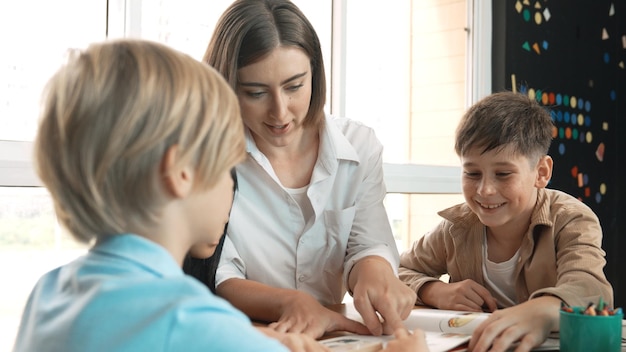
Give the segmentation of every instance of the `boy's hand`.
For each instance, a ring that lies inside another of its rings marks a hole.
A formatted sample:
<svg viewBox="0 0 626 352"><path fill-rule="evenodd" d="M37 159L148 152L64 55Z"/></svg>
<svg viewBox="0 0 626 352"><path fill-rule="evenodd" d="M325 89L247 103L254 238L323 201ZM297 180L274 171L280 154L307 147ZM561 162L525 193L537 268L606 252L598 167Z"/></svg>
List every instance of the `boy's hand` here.
<svg viewBox="0 0 626 352"><path fill-rule="evenodd" d="M515 352L526 352L539 345L545 341L551 331L557 331L559 326L559 311L561 302L558 298L550 296L542 296L509 308L496 311L489 318L476 328L469 343L469 351L476 352L482 352L486 351L501 352L507 351L514 343L519 342L515 348Z"/></svg>
<svg viewBox="0 0 626 352"><path fill-rule="evenodd" d="M268 327L280 333L302 333L315 338L320 338L325 332L342 331L346 331L368 336L369 332L366 326L356 321L349 319L341 314L324 307L318 301L308 294L303 292L294 291L292 295L284 301L284 305L281 316L278 321L268 325Z"/></svg>
<svg viewBox="0 0 626 352"><path fill-rule="evenodd" d="M305 334L295 333L281 333L269 328L263 327L258 327L258 329L267 336L275 339L279 341L293 352L329 352L330 350L325 346L321 344L310 336Z"/></svg>
<svg viewBox="0 0 626 352"><path fill-rule="evenodd" d="M446 283L439 281L435 281L427 283L420 289L419 294L422 301L429 305L440 309L470 311L483 311L494 312L497 308L497 304L496 300L489 292L486 288L472 280L468 279L463 281L452 283Z"/></svg>
<svg viewBox="0 0 626 352"><path fill-rule="evenodd" d="M408 317L415 304L416 298L416 293L397 278L388 262L382 258L373 256L364 258L357 262L351 271L349 281L353 291L354 306L361 315L366 326L373 335L390 334L399 329L405 329L403 321ZM382 325L378 313L384 321Z"/></svg>
<svg viewBox="0 0 626 352"><path fill-rule="evenodd" d="M395 330L394 335L395 339L388 342L386 346L382 351L387 352L428 352L428 348L426 342L424 332L418 329L411 334L406 329L403 328Z"/></svg>

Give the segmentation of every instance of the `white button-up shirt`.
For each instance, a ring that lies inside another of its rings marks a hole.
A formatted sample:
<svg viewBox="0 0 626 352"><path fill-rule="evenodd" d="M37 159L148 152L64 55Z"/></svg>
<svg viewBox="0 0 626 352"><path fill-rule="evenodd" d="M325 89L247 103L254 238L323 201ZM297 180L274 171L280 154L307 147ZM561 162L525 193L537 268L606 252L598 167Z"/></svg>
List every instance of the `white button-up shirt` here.
<svg viewBox="0 0 626 352"><path fill-rule="evenodd" d="M257 148L251 135L246 133L248 158L237 167L238 187L231 212L229 225L216 278L217 285L231 278L251 279L274 287L304 290L324 304L341 303L346 291L347 276L355 262L366 256L375 255L385 258L396 272L399 262L399 255L383 203L386 194L382 166L382 146L372 129L356 121L327 116L325 125L320 134L320 150L306 195L315 213L311 219L305 219L299 205L281 184L268 160Z"/></svg>

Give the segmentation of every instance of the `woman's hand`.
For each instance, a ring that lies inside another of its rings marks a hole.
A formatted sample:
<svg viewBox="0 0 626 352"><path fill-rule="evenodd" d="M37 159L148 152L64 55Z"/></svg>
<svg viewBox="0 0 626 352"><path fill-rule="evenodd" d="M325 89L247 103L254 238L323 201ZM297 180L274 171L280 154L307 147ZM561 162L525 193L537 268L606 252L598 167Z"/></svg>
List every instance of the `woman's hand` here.
<svg viewBox="0 0 626 352"><path fill-rule="evenodd" d="M283 300L283 306L282 313L278 321L268 325L268 327L280 333L302 333L315 338L321 337L324 333L336 331L346 331L362 335L370 334L368 328L360 323L350 319L321 305L316 299L306 293L298 291L293 291L290 295Z"/></svg>
<svg viewBox="0 0 626 352"><path fill-rule="evenodd" d="M370 256L362 259L355 264L349 276L349 283L352 288L354 304L356 309L361 315L366 326L373 335L390 334L399 329L404 329L403 320L407 319L415 304L416 298L416 293L402 282L395 276L390 264L385 259L375 256ZM383 324L379 318L377 312L383 318Z"/></svg>

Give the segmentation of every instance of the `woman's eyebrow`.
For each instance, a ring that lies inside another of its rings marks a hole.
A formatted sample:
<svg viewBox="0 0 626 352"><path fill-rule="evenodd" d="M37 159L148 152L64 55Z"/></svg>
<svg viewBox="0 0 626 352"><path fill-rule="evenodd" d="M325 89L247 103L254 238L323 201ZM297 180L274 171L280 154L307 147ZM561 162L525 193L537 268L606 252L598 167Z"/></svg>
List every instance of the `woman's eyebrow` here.
<svg viewBox="0 0 626 352"><path fill-rule="evenodd" d="M239 81L238 84L242 86L251 87L266 87L269 85L265 84L256 82L243 82ZM288 78L281 82L280 81L281 86L291 81L295 80L304 76L308 73L308 71L304 71L306 72L299 73L292 76Z"/></svg>

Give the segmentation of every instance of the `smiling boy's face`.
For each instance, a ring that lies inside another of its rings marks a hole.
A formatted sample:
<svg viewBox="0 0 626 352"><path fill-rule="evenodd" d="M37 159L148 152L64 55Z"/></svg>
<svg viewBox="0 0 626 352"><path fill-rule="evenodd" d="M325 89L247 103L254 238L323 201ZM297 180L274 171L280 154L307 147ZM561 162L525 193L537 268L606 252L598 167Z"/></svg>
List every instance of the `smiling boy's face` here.
<svg viewBox="0 0 626 352"><path fill-rule="evenodd" d="M482 148L471 148L461 159L463 173L462 178L462 188L465 199L469 207L479 218L482 223L490 228L496 233L499 229L510 232L526 228L537 199L537 189L545 187L551 173L551 159L547 156L543 157L537 162L531 162L527 157L515 152L510 145L503 148L499 148L482 153ZM548 179L544 178L549 167Z"/></svg>

